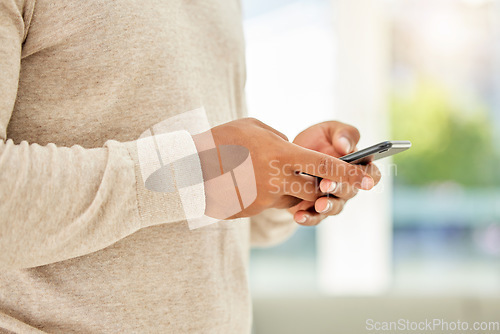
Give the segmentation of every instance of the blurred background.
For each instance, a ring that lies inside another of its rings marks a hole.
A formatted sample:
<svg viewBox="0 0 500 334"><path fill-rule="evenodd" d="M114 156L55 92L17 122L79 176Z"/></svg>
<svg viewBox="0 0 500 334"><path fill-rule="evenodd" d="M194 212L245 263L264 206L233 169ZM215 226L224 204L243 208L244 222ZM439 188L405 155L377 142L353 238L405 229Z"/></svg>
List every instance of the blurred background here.
<svg viewBox="0 0 500 334"><path fill-rule="evenodd" d="M383 174L383 182L373 191L359 194L340 215L329 219L316 228L299 227L297 233L285 243L268 249L253 249L251 258L250 279L254 302L254 333L365 333L365 319L374 318L379 321L395 321L402 317L417 321L428 319L500 321L500 0L244 0L244 25L246 38L248 74L247 95L250 114L293 138L302 130L315 123L332 119L354 124L362 135L358 149L389 139L413 141L412 149L389 160L377 163Z"/></svg>

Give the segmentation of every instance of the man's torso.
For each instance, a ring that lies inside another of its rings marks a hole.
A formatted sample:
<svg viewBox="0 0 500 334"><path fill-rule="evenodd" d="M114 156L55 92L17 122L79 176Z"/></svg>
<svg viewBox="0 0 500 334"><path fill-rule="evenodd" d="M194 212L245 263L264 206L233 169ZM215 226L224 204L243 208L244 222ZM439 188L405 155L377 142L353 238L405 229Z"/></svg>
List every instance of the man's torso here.
<svg viewBox="0 0 500 334"><path fill-rule="evenodd" d="M44 145L51 142L61 146L81 145L86 148L101 147L106 140L134 141L148 127L174 115L204 106L212 126L245 115L245 105L243 93L245 77L240 5L237 1L188 1L184 0L164 1L155 0L139 1L61 1L37 0L26 40L23 46L21 73L17 100L6 135L17 143L23 140ZM227 221L190 232L185 221L143 229L103 250L77 258L36 268L0 272L0 329L2 321L14 321L50 332L226 332L234 333L248 331L251 319L247 277L249 227L247 221Z"/></svg>

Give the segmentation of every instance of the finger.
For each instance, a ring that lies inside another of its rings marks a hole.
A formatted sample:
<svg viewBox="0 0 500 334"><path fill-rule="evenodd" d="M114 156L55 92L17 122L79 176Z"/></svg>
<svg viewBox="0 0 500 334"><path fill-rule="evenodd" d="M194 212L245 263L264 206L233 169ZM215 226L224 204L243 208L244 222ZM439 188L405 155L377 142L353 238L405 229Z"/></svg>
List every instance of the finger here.
<svg viewBox="0 0 500 334"><path fill-rule="evenodd" d="M283 190L285 194L308 201L315 201L319 197L325 195L320 191L319 185L318 178L310 176L297 173L290 173L286 178L286 183L284 183L284 188Z"/></svg>
<svg viewBox="0 0 500 334"><path fill-rule="evenodd" d="M331 207L329 204L327 210L322 209L324 212L320 213L313 209L303 210L297 211L294 215L294 220L301 225L306 226L313 226L318 224L324 219L329 216L336 215L342 211L345 204L345 201L341 199L336 199L323 197L319 199L320 203L315 205L320 206L326 206L326 201L332 202ZM320 202L325 201L324 204Z"/></svg>
<svg viewBox="0 0 500 334"><path fill-rule="evenodd" d="M358 188L352 186L346 183L339 183L326 179L322 179L320 183L320 190L324 193L333 195L340 198L346 199L350 199L354 197L358 192Z"/></svg>
<svg viewBox="0 0 500 334"><path fill-rule="evenodd" d="M299 224L303 226L314 226L318 224L325 218L326 218L326 215L308 211L301 210L301 211L296 212L294 215L294 220Z"/></svg>
<svg viewBox="0 0 500 334"><path fill-rule="evenodd" d="M294 218L297 223L304 226L313 226L318 225L321 221L327 217L327 215L314 212L314 209L310 210L304 211L299 211L295 213Z"/></svg>
<svg viewBox="0 0 500 334"><path fill-rule="evenodd" d="M370 163L364 166L360 166L365 172L371 176L374 181L375 186L377 184L378 184L381 178L381 172L377 166L374 163Z"/></svg>
<svg viewBox="0 0 500 334"><path fill-rule="evenodd" d="M290 150L287 151L286 160L293 166L296 171L335 181L339 183L347 183L360 189L367 190L371 189L374 185L374 181L371 176L358 166L350 164L325 154L304 148L292 143L288 143Z"/></svg>
<svg viewBox="0 0 500 334"><path fill-rule="evenodd" d="M304 202L302 199L287 195L283 196L281 196L281 198L272 206L279 209L291 209L297 207L303 202ZM313 201L311 206L315 205Z"/></svg>
<svg viewBox="0 0 500 334"><path fill-rule="evenodd" d="M315 209L317 213L328 215L336 215L340 213L343 209L346 202L346 200L337 198L326 197L322 197L315 201Z"/></svg>
<svg viewBox="0 0 500 334"><path fill-rule="evenodd" d="M344 154L348 154L353 152L360 138L360 134L357 128L350 125L338 122L335 122L335 126L331 126L332 131L331 132L332 144L337 152Z"/></svg>
<svg viewBox="0 0 500 334"><path fill-rule="evenodd" d="M308 201L302 200L297 204L289 208L288 211L293 214L298 211L304 211L314 207L315 201Z"/></svg>

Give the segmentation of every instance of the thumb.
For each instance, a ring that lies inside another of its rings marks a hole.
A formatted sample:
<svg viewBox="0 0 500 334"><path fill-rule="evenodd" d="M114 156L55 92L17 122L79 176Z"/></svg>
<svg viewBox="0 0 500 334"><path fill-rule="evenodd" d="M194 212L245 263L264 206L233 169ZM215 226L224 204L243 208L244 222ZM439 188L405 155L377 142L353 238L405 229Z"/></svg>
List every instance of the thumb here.
<svg viewBox="0 0 500 334"><path fill-rule="evenodd" d="M354 151L357 142L349 132L343 131L341 132L337 132L334 137L332 141L333 141L333 145L336 151L343 155L349 154L350 153Z"/></svg>

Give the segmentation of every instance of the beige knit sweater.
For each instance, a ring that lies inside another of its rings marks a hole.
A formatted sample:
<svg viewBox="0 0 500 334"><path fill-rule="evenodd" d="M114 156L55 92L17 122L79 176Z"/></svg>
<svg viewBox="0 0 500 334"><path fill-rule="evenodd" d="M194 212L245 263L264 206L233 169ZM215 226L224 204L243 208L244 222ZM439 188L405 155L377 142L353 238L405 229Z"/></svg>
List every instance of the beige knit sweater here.
<svg viewBox="0 0 500 334"><path fill-rule="evenodd" d="M250 220L225 221L194 230L188 230L185 212L203 212L203 201L193 203L194 210L186 210L178 193L162 194L145 191L139 170L135 141L148 127L179 113L204 107L213 126L245 115L244 87L245 72L240 3L236 0L146 0L140 1L84 0L0 0L0 332L155 333L246 333L251 327L251 308L248 288L247 267L250 244L265 245L281 241L294 230L289 215L270 210ZM188 132L170 133L171 143L191 151L195 147Z"/></svg>

